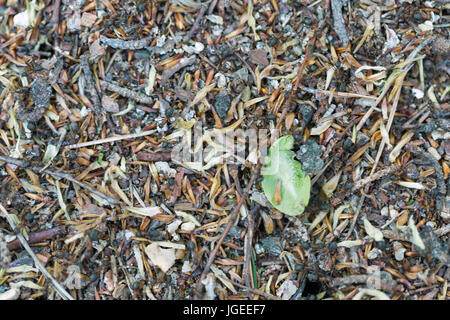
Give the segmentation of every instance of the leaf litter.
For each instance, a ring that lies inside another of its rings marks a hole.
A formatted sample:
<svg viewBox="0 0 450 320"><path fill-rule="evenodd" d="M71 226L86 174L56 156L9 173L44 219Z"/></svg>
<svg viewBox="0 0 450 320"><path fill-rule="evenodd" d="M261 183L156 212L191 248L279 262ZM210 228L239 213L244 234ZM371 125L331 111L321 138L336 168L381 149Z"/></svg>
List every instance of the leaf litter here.
<svg viewBox="0 0 450 320"><path fill-rule="evenodd" d="M25 299L154 299L335 299L448 300L449 267L448 262L449 211L448 180L449 169L448 120L448 4L443 1L240 1L78 1L16 1L0 1L0 194L0 300ZM205 163L179 162L171 156L176 144L190 135L198 124L223 134L245 129L276 130L289 139L284 178L272 181L268 189L263 157L256 152L244 158L231 155L231 142L219 143L206 131L193 142L193 151L209 145ZM291 167L298 168L299 188L290 188ZM80 277L75 289L71 276L76 271ZM372 283L374 272L380 276L379 287ZM235 163L222 163L234 157Z"/></svg>

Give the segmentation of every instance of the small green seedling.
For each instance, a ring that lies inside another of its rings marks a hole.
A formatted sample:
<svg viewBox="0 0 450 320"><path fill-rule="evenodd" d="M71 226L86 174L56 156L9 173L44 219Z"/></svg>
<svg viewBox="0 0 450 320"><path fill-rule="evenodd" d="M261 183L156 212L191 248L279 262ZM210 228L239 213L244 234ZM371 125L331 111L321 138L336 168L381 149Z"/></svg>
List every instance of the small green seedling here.
<svg viewBox="0 0 450 320"><path fill-rule="evenodd" d="M102 165L102 163L104 155L103 153L99 153L99 155L97 161L99 165Z"/></svg>
<svg viewBox="0 0 450 320"><path fill-rule="evenodd" d="M309 201L311 184L310 179L302 170L299 162L293 159L294 153L291 149L293 148L294 140L292 136L288 135L280 138L272 144L269 150L269 154L265 159L265 165L262 170L263 179L262 183L262 187L267 198L274 207L285 214L292 216L296 216L302 214Z"/></svg>

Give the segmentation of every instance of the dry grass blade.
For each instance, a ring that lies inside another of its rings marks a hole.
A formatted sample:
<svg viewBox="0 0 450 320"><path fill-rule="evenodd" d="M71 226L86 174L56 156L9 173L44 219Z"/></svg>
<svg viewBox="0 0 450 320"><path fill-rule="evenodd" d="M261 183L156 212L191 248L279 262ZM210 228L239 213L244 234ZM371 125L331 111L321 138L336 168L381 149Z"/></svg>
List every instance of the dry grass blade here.
<svg viewBox="0 0 450 320"><path fill-rule="evenodd" d="M152 134L156 132L156 130L149 130L145 131L133 134L129 134L120 136L116 136L98 140L85 142L76 144L70 145L65 148L69 149L73 149L86 147L105 143L110 143L112 142L124 140L147 136Z"/></svg>

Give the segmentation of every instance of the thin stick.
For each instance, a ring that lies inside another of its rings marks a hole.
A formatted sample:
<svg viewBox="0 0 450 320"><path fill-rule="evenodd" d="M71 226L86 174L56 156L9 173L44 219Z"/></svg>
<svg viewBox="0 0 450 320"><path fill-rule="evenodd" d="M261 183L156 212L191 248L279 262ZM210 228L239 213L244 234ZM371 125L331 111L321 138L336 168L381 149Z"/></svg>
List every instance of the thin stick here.
<svg viewBox="0 0 450 320"><path fill-rule="evenodd" d="M300 68L296 76L296 80L291 92L292 92L290 96L288 101L289 101L288 105L290 104L292 97L296 94L298 86L299 86L301 77L307 61L309 60L310 54L311 49L315 43L316 39L316 35L314 32L314 35L310 40L306 49L305 55L303 61L300 66Z"/></svg>
<svg viewBox="0 0 450 320"><path fill-rule="evenodd" d="M296 95L297 90L300 84L301 77L307 61L309 60L310 53L313 46L316 40L316 35L314 32L314 35L309 41L305 54L303 61L300 66L298 73L297 73L295 82L293 88L292 88L287 101L280 117L278 120L276 128L278 129L282 126L281 125L284 120L293 99L293 96ZM303 128L302 131L303 133Z"/></svg>
<svg viewBox="0 0 450 320"><path fill-rule="evenodd" d="M0 210L4 215L13 231L15 232L17 237L25 249L32 258L35 264L44 275L51 283L58 294L65 300L75 300L51 275L46 269L36 256L28 244L26 240L17 228L13 220L1 203L0 204Z"/></svg>
<svg viewBox="0 0 450 320"><path fill-rule="evenodd" d="M377 100L377 97L373 96L369 96L360 94L344 92L335 92L327 90L309 88L307 87L301 87L300 89L303 91L310 93L315 94L319 93L327 95L333 95L333 97L352 98L360 98L373 100Z"/></svg>
<svg viewBox="0 0 450 320"><path fill-rule="evenodd" d="M218 0L213 0L210 5L208 9L208 13L209 15L213 14L214 9L217 4Z"/></svg>
<svg viewBox="0 0 450 320"><path fill-rule="evenodd" d="M64 233L64 229L61 227L58 227L54 228L38 232L30 234L29 236L28 243L31 244L41 242L52 238L56 236L57 235ZM9 250L14 250L20 247L20 240L16 239L12 241L7 243L7 246Z"/></svg>
<svg viewBox="0 0 450 320"><path fill-rule="evenodd" d="M158 161L162 161L166 162L171 160L171 152L163 152L155 153L143 152L139 152L137 155L137 159L143 161L154 162Z"/></svg>
<svg viewBox="0 0 450 320"><path fill-rule="evenodd" d="M313 186L318 180L329 166L333 161L333 159L329 160L328 162L311 181L311 186Z"/></svg>
<svg viewBox="0 0 450 320"><path fill-rule="evenodd" d="M152 104L153 101L151 97L148 96L139 92L136 92L127 88L120 87L119 85L112 83L106 81L100 80L100 85L113 92L117 93L122 96L129 98L143 104Z"/></svg>
<svg viewBox="0 0 450 320"><path fill-rule="evenodd" d="M199 294L203 288L203 283L202 283L210 269L211 265L215 259L217 252L231 228L235 221L238 216L240 209L247 197L252 187L255 182L259 172L259 170L262 164L260 161L256 166L252 173L252 175L246 189L245 190L243 195L232 212L231 217L221 237L218 241L214 249L210 254L208 260L204 269L198 281L197 288Z"/></svg>
<svg viewBox="0 0 450 320"><path fill-rule="evenodd" d="M197 60L195 55L193 55L187 58L182 58L177 64L170 68L163 71L161 79L161 85L163 85L177 72L183 68L196 62Z"/></svg>
<svg viewBox="0 0 450 320"><path fill-rule="evenodd" d="M379 171L372 175L372 174L367 177L363 179L361 179L356 182L350 192L354 192L368 184L372 183L372 182L381 178L399 169L399 167L396 163L384 169Z"/></svg>
<svg viewBox="0 0 450 320"><path fill-rule="evenodd" d="M124 140L129 139L136 138L149 135L154 133L157 131L155 130L147 130L149 131L144 131L139 133L116 136L87 142L70 145L65 148L69 149L73 149L85 147L99 144L115 142L116 141Z"/></svg>
<svg viewBox="0 0 450 320"><path fill-rule="evenodd" d="M207 5L202 5L199 13L192 27L189 32L185 35L183 39L183 43L188 44L186 43L190 40L194 33L199 27L199 25L208 7Z"/></svg>
<svg viewBox="0 0 450 320"><path fill-rule="evenodd" d="M55 0L53 6L53 14L51 19L51 23L58 25L59 21L59 13L61 0ZM57 30L56 28L55 30Z"/></svg>
<svg viewBox="0 0 450 320"><path fill-rule="evenodd" d="M117 200L113 198L82 182L76 179L69 174L67 173L56 172L46 169L42 171L44 172L51 175L65 179L66 179L71 182L79 185L84 188L100 197L101 197L106 200L111 204L117 204ZM29 167L34 171L33 167Z"/></svg>
<svg viewBox="0 0 450 320"><path fill-rule="evenodd" d="M257 204L247 215L248 224L245 244L244 247L245 251L244 252L244 265L243 276L247 287L252 287L251 276L252 269L251 264L251 253L253 245L254 227L254 214L259 210L259 206Z"/></svg>
<svg viewBox="0 0 450 320"><path fill-rule="evenodd" d="M345 240L346 240L349 238L353 231L360 213L363 204L366 197L365 193L363 193L360 199L360 201L356 212L352 221L352 223L347 234L346 233Z"/></svg>
<svg viewBox="0 0 450 320"><path fill-rule="evenodd" d="M118 202L117 200L80 181L71 176L70 174L61 172L56 172L36 166L28 166L22 161L18 159L13 158L6 156L0 156L0 161L2 161L15 165L19 167L23 167L28 168L35 172L39 174L43 172L60 178L66 179L71 182L77 184L82 187L102 198L106 200L111 204L117 204Z"/></svg>
<svg viewBox="0 0 450 320"><path fill-rule="evenodd" d="M402 125L402 129L407 129L412 128L416 125L411 125L411 123L417 119L420 116L428 109L427 105L423 105L416 113L416 114L409 119ZM430 111L427 111L427 113L430 113Z"/></svg>

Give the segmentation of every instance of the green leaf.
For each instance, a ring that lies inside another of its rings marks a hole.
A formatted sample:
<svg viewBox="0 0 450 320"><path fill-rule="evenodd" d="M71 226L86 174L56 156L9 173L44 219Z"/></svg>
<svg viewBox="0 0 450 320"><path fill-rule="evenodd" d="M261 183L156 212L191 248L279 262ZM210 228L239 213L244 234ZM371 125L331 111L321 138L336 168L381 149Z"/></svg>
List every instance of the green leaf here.
<svg viewBox="0 0 450 320"><path fill-rule="evenodd" d="M309 201L311 183L309 176L305 175L301 168L301 164L297 161L293 159L294 154L291 150L293 147L294 141L293 136L284 136L275 141L270 148L268 156L265 159L265 165L262 170L263 178L262 187L267 198L275 208L288 215L295 216L302 214ZM278 185L279 191L276 190Z"/></svg>
<svg viewBox="0 0 450 320"><path fill-rule="evenodd" d="M104 155L103 153L99 153L99 155L97 161L99 165L102 165L102 162Z"/></svg>

